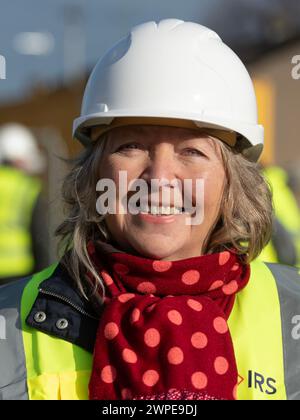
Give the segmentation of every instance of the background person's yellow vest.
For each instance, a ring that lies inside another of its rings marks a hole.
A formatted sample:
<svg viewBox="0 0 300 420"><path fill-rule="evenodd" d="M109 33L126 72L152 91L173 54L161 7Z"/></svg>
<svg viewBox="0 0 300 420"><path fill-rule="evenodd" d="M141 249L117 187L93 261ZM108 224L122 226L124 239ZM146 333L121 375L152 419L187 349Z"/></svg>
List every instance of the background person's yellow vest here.
<svg viewBox="0 0 300 420"><path fill-rule="evenodd" d="M10 166L0 166L0 278L11 277L24 276L32 272L34 265L34 261L32 253L32 244L30 231L30 227L32 216L32 212L41 188L39 180L27 175L23 172Z"/></svg>
<svg viewBox="0 0 300 420"><path fill-rule="evenodd" d="M291 243L294 245L295 259L295 265L300 266L300 212L298 204L294 195L288 184L288 175L283 168L276 166L269 166L262 171L271 188L273 196L274 215L278 220L290 236ZM285 262L280 260L275 245L271 240L259 256L260 260L267 262Z"/></svg>
<svg viewBox="0 0 300 420"><path fill-rule="evenodd" d="M300 399L300 316L296 318L300 311L300 276L296 269L275 264L268 265L258 261L251 263L251 276L248 286L238 294L229 321L229 325L233 341L239 374L238 399L265 400ZM51 277L57 266L53 265L29 279L0 288L0 316L7 320L7 331L6 340L0 340L1 357L0 362L0 399L88 399L88 386L92 363L92 354L75 345L32 328L26 324L26 319L39 293L39 285L46 279Z"/></svg>

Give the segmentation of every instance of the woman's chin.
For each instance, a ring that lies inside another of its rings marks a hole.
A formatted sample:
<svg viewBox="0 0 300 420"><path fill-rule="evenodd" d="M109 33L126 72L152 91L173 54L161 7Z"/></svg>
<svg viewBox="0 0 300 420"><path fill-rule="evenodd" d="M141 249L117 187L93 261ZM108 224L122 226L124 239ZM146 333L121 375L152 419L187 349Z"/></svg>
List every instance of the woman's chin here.
<svg viewBox="0 0 300 420"><path fill-rule="evenodd" d="M141 242L137 241L132 245L137 252L142 256L148 258L157 259L172 260L174 255L176 255L180 250L182 248L177 245L176 247L171 247L169 241L165 243L161 240L160 241L150 240Z"/></svg>

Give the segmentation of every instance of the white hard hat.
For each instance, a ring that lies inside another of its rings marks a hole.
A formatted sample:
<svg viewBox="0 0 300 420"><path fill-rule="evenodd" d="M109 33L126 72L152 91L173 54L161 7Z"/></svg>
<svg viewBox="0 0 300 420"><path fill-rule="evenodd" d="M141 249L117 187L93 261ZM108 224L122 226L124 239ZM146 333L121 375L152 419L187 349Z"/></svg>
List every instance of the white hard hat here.
<svg viewBox="0 0 300 420"><path fill-rule="evenodd" d="M0 127L0 163L6 161L11 162L22 161L24 169L32 173L39 173L44 169L45 161L37 145L35 138L30 130L18 123L8 123Z"/></svg>
<svg viewBox="0 0 300 420"><path fill-rule="evenodd" d="M134 27L129 35L118 42L98 61L90 77L85 90L80 117L74 120L73 135L84 144L90 142L89 127L97 125L114 126L113 120L123 121L124 117L127 125L130 118L137 118L161 120L161 125L167 125L165 119L177 121L188 121L195 126L224 130L237 133L237 144L249 160L257 160L263 148L263 127L257 123L257 109L255 93L251 79L244 65L238 57L221 39L215 32L199 24L175 19L166 19L158 23L148 22Z"/></svg>

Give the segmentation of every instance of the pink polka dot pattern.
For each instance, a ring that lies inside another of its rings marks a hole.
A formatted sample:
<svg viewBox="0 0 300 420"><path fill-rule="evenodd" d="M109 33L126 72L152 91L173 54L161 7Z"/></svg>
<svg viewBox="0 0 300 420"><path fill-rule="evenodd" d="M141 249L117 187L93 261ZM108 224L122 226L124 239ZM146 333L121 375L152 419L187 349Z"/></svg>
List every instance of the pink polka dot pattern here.
<svg viewBox="0 0 300 420"><path fill-rule="evenodd" d="M106 290L105 296L109 297L104 306L99 323L94 353L92 374L89 387L90 399L110 400L115 399L152 399L156 396L163 399L172 394L174 400L183 395L188 399L234 399L238 374L232 342L227 322L235 295L240 290L247 285L249 269L240 263L238 256L232 252L226 251L177 261L162 261L119 252L106 253L104 266L99 263L99 272L103 274ZM97 255L96 267L103 254Z"/></svg>
<svg viewBox="0 0 300 420"><path fill-rule="evenodd" d="M114 270L119 274L121 275L125 275L129 272L129 268L124 264L120 263L116 263L114 266Z"/></svg>
<svg viewBox="0 0 300 420"><path fill-rule="evenodd" d="M177 325L181 325L182 323L182 317L179 311L175 310L170 310L167 315L169 320L174 324Z"/></svg>
<svg viewBox="0 0 300 420"><path fill-rule="evenodd" d="M201 303L194 299L188 299L187 302L188 306L194 310L198 312L202 311L203 309L203 305Z"/></svg>
<svg viewBox="0 0 300 420"><path fill-rule="evenodd" d="M224 284L224 282L220 280L216 280L218 281L213 282L209 289L209 291L212 291L217 289L223 286Z"/></svg>
<svg viewBox="0 0 300 420"><path fill-rule="evenodd" d="M214 366L216 373L220 375L224 375L228 370L229 368L229 364L225 357L220 356L215 359Z"/></svg>
<svg viewBox="0 0 300 420"><path fill-rule="evenodd" d="M113 340L118 334L119 333L119 329L118 325L114 322L111 322L107 323L104 330L104 334L105 338L109 340Z"/></svg>
<svg viewBox="0 0 300 420"><path fill-rule="evenodd" d="M191 342L194 347L198 349L203 349L207 346L208 342L208 338L207 337L204 333L200 332L197 332L193 334L191 338Z"/></svg>
<svg viewBox="0 0 300 420"><path fill-rule="evenodd" d="M228 332L228 326L225 319L221 317L218 317L214 319L213 324L215 330L220 334L224 334Z"/></svg>
<svg viewBox="0 0 300 420"><path fill-rule="evenodd" d="M238 385L235 385L233 389L233 399L236 400L238 399L237 395L238 389Z"/></svg>
<svg viewBox="0 0 300 420"><path fill-rule="evenodd" d="M113 280L111 276L106 272L102 272L101 274L104 281L107 286L109 286L113 284Z"/></svg>
<svg viewBox="0 0 300 420"><path fill-rule="evenodd" d="M182 276L182 282L187 285L193 285L198 282L200 278L200 274L199 271L195 270L187 270Z"/></svg>
<svg viewBox="0 0 300 420"><path fill-rule="evenodd" d="M157 260L159 261L154 261L152 265L154 270L154 271L159 272L164 272L169 270L172 266L172 262L170 261L163 261Z"/></svg>
<svg viewBox="0 0 300 420"><path fill-rule="evenodd" d="M182 363L184 359L184 355L183 352L180 347L172 347L169 351L167 356L169 364L178 365Z"/></svg>
<svg viewBox="0 0 300 420"><path fill-rule="evenodd" d="M141 311L137 308L134 308L131 315L131 321L130 319L131 324L133 324L137 322L138 321L139 321L141 315Z"/></svg>
<svg viewBox="0 0 300 420"><path fill-rule="evenodd" d="M155 302L154 304L153 304L148 307L147 306L146 312L149 313L153 311L153 310L156 306Z"/></svg>
<svg viewBox="0 0 300 420"><path fill-rule="evenodd" d="M102 381L109 384L109 383L113 383L116 378L116 369L111 365L107 365L102 369L101 373L101 377Z"/></svg>
<svg viewBox="0 0 300 420"><path fill-rule="evenodd" d="M136 363L138 359L136 354L133 350L125 348L122 353L123 360L128 363Z"/></svg>
<svg viewBox="0 0 300 420"><path fill-rule="evenodd" d="M219 254L219 265L222 266L224 265L229 261L230 257L230 253L228 251L224 251Z"/></svg>
<svg viewBox="0 0 300 420"><path fill-rule="evenodd" d="M232 266L231 271L237 271L239 268L241 266L237 263L236 263Z"/></svg>
<svg viewBox="0 0 300 420"><path fill-rule="evenodd" d="M151 370L147 370L143 375L142 379L143 383L147 386L152 387L158 382L159 378L159 374L156 370L150 369Z"/></svg>
<svg viewBox="0 0 300 420"><path fill-rule="evenodd" d="M131 299L135 297L136 296L132 293L126 293L122 294L118 296L118 300L122 303L124 303Z"/></svg>
<svg viewBox="0 0 300 420"><path fill-rule="evenodd" d="M132 396L132 391L128 388L123 388L121 392L121 395L123 400L127 400L132 399L133 395Z"/></svg>
<svg viewBox="0 0 300 420"><path fill-rule="evenodd" d="M137 290L142 293L148 293L146 294L154 293L156 292L156 288L154 284L150 282L142 282L137 286Z"/></svg>
<svg viewBox="0 0 300 420"><path fill-rule="evenodd" d="M206 374L205 374L202 372L198 371L192 374L191 381L192 383L195 388L200 390L206 388L208 381Z"/></svg>
<svg viewBox="0 0 300 420"><path fill-rule="evenodd" d="M146 345L150 347L157 347L160 342L160 335L159 331L155 328L150 328L145 332L144 336L144 340Z"/></svg>
<svg viewBox="0 0 300 420"><path fill-rule="evenodd" d="M238 289L238 283L234 280L229 283L223 286L222 289L223 293L226 295L230 295L236 293Z"/></svg>

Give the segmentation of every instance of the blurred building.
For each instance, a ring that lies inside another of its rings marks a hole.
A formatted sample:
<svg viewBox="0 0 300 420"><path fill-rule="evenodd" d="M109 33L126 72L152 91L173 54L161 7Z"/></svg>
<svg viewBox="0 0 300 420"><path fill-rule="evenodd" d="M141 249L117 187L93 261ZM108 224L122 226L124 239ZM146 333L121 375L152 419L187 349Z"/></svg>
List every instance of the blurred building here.
<svg viewBox="0 0 300 420"><path fill-rule="evenodd" d="M292 78L292 71L295 66L292 62L292 58L300 53L300 40L299 40L264 54L264 55L248 67L255 81L255 85L258 100L259 118L265 127L266 141L266 151L264 155L265 161L285 165L292 164L299 156L300 147L299 136L300 123L299 116L300 94L300 80Z"/></svg>
<svg viewBox="0 0 300 420"><path fill-rule="evenodd" d="M285 45L265 53L257 60L249 65L249 69L251 74L254 79L258 103L259 115L259 119L265 128L265 150L261 160L264 165L275 164L284 167L291 176L292 186L300 203L300 174L298 169L300 166L300 140L299 136L300 128L299 110L300 102L300 79L296 79L292 77L295 66L292 61L294 57L300 53L300 40L286 43Z"/></svg>

